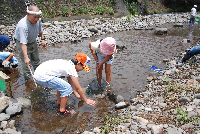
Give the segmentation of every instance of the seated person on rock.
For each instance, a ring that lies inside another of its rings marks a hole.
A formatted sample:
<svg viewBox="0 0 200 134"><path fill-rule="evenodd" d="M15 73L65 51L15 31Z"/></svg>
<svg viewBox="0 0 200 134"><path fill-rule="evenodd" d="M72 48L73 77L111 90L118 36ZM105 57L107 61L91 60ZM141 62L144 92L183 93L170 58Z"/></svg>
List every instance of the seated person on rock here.
<svg viewBox="0 0 200 134"><path fill-rule="evenodd" d="M190 59L191 57L195 55L200 54L200 46L196 46L194 47L187 52L182 59L177 62L177 63L181 63L186 62L186 60Z"/></svg>
<svg viewBox="0 0 200 134"><path fill-rule="evenodd" d="M17 60L15 56L14 58L14 54L9 52L5 52L3 51L10 43L10 41L8 37L4 35L0 35L0 51L1 49L0 56L0 67L2 67L6 69L12 73L14 73L14 69L12 68L16 68L18 65L18 60Z"/></svg>

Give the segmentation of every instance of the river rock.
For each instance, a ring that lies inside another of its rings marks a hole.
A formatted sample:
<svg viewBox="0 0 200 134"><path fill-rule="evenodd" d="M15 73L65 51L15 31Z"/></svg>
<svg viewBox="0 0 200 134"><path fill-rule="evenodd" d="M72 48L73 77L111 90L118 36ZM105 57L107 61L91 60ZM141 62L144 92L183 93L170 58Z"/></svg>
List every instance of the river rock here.
<svg viewBox="0 0 200 134"><path fill-rule="evenodd" d="M200 94L195 94L195 96L193 96L197 99L200 99Z"/></svg>
<svg viewBox="0 0 200 134"><path fill-rule="evenodd" d="M27 107L31 106L31 101L29 99L20 97L16 99L20 104L22 104L23 107Z"/></svg>
<svg viewBox="0 0 200 134"><path fill-rule="evenodd" d="M180 128L185 129L193 129L194 127L194 125L190 123L186 124L185 124Z"/></svg>
<svg viewBox="0 0 200 134"><path fill-rule="evenodd" d="M162 35L167 34L167 28L156 28L154 33L157 35Z"/></svg>
<svg viewBox="0 0 200 134"><path fill-rule="evenodd" d="M88 30L95 33L98 33L98 29L94 26L90 26L89 25Z"/></svg>
<svg viewBox="0 0 200 134"><path fill-rule="evenodd" d="M10 102L9 106L6 110L6 114L11 115L21 112L22 108L22 104L18 102L16 103Z"/></svg>
<svg viewBox="0 0 200 134"><path fill-rule="evenodd" d="M190 98L186 97L181 97L179 100L179 102L190 102L191 101Z"/></svg>
<svg viewBox="0 0 200 134"><path fill-rule="evenodd" d="M10 115L9 114L1 113L0 116L0 121L5 121L9 119L10 117Z"/></svg>
<svg viewBox="0 0 200 134"><path fill-rule="evenodd" d="M4 131L0 131L0 133L1 133L4 134L2 133L9 134L21 134L21 132L17 132L16 130L9 128L5 129Z"/></svg>
<svg viewBox="0 0 200 134"><path fill-rule="evenodd" d="M163 125L162 124L160 125L154 125L152 126L152 130L153 134L159 134L163 132Z"/></svg>
<svg viewBox="0 0 200 134"><path fill-rule="evenodd" d="M0 112L2 112L7 106L8 108L9 103L9 99L10 101L9 97L5 96L4 96L0 98Z"/></svg>
<svg viewBox="0 0 200 134"><path fill-rule="evenodd" d="M95 127L93 130L94 133L100 133L101 131L102 130L98 127Z"/></svg>
<svg viewBox="0 0 200 134"><path fill-rule="evenodd" d="M7 125L7 121L2 121L1 124L0 128L3 129L5 129Z"/></svg>
<svg viewBox="0 0 200 134"><path fill-rule="evenodd" d="M175 22L174 27L183 27L183 24L181 23L176 23Z"/></svg>
<svg viewBox="0 0 200 134"><path fill-rule="evenodd" d="M140 124L146 126L147 125L149 121L141 117L138 117L137 120Z"/></svg>
<svg viewBox="0 0 200 134"><path fill-rule="evenodd" d="M123 102L124 100L123 96L119 95L117 95L115 99L115 103Z"/></svg>
<svg viewBox="0 0 200 134"><path fill-rule="evenodd" d="M125 108L127 105L125 102L120 102L116 104L115 107L117 109Z"/></svg>

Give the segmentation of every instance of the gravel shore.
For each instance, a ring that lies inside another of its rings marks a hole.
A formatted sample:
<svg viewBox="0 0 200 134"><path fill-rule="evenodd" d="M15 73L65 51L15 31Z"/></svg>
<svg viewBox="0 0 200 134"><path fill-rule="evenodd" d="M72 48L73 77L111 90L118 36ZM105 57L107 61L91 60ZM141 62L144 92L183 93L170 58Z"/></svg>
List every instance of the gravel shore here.
<svg viewBox="0 0 200 134"><path fill-rule="evenodd" d="M200 122L199 118L200 110L200 102L199 83L200 79L199 75L200 67L200 56L195 56L183 64L176 64L176 61L186 53L182 52L179 57L173 57L170 59L165 59L162 61L166 63L165 69L161 71L153 71L147 79L147 83L146 88L142 91L136 91L134 96L131 97L126 108L121 108L115 111L110 112L106 118L105 116L105 125L97 127L92 130L81 132L76 132L79 133L87 134L104 133L116 134L114 133L133 134L139 133L146 134L158 134L165 133L170 134L200 133ZM88 20L76 20L59 22L57 21L51 21L43 23L45 37L48 45L50 46L65 42L79 42L86 38L87 38L104 34L118 32L125 30L154 30L154 28L167 23L175 24L188 23L189 19L188 13L183 13L181 14L155 15L147 16L127 16L120 18L103 18ZM7 26L0 25L1 34L7 35L11 40L15 29L15 25L5 27ZM7 49L7 51L16 51L16 45L12 40L11 43ZM41 39L37 37L37 41L40 45ZM196 45L200 44L198 41ZM119 116L113 116L117 114Z"/></svg>

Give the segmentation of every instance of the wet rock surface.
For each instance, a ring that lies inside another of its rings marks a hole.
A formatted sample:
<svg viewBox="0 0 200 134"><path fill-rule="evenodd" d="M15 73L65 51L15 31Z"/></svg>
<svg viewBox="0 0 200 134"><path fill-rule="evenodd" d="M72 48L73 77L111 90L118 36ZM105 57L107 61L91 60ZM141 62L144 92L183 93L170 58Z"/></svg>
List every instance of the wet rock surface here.
<svg viewBox="0 0 200 134"><path fill-rule="evenodd" d="M22 111L23 113L23 107L25 107L27 108L31 106L30 100L25 98L19 98L16 100L12 98L8 97L5 91L1 91L1 95L0 99L1 101L0 110L1 108L0 119L1 124L0 127L0 133L4 133L21 134L21 132L16 130L15 125L15 120L12 119L12 117L19 115Z"/></svg>

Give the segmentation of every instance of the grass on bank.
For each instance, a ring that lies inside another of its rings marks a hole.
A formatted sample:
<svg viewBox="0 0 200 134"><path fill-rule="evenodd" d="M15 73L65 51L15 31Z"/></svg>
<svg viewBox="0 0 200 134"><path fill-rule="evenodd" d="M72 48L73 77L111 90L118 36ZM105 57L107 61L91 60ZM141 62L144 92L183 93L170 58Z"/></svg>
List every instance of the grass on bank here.
<svg viewBox="0 0 200 134"><path fill-rule="evenodd" d="M114 15L115 12L113 7L116 5L115 1L113 0L98 0L100 1L92 0L83 0L85 1L79 0L48 0L50 1L42 0L35 0L38 6L42 11L45 18L62 17L66 17L82 15L102 15L106 14L110 15Z"/></svg>

